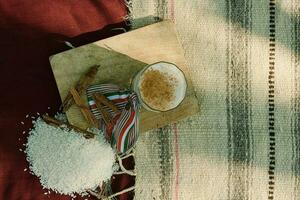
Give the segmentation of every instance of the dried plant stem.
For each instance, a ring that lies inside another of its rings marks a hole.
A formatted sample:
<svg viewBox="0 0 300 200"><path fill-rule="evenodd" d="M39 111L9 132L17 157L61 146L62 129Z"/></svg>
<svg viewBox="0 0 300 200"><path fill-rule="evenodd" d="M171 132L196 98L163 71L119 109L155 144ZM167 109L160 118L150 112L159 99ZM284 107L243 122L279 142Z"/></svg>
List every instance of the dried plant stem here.
<svg viewBox="0 0 300 200"><path fill-rule="evenodd" d="M131 176L136 176L136 173L132 170L128 170L124 167L122 163L122 159L118 156L117 157L121 170L122 171Z"/></svg>
<svg viewBox="0 0 300 200"><path fill-rule="evenodd" d="M80 96L83 92L94 80L98 71L98 67L99 69L100 65L95 65L97 66L92 66L87 72L87 73L82 76L79 81L75 87L76 91L77 89L78 92ZM73 105L74 101L70 92L69 92L65 99L64 100L62 104L63 110L65 112Z"/></svg>
<svg viewBox="0 0 300 200"><path fill-rule="evenodd" d="M113 198L122 194L126 193L135 189L135 186L130 187L125 189L121 191L116 193L109 196L105 196L107 195L105 191L106 191L107 187L110 187L106 185L109 184L104 182L102 184L99 192L96 192L92 190L87 190L88 193L93 196L97 198L98 199L102 200L106 199L106 200L110 199L114 199ZM123 171L122 173L124 173ZM119 174L121 174L120 172Z"/></svg>
<svg viewBox="0 0 300 200"><path fill-rule="evenodd" d="M122 194L126 193L135 189L135 186L133 186L128 188L127 188L121 191L111 195L107 197L107 199L111 199Z"/></svg>
<svg viewBox="0 0 300 200"><path fill-rule="evenodd" d="M127 188L121 191L111 195L107 197L101 194L102 193L97 193L91 190L86 191L91 195L97 198L98 199L108 199L106 200L113 199L115 197L120 195L131 191L135 189L135 186L134 186Z"/></svg>
<svg viewBox="0 0 300 200"><path fill-rule="evenodd" d="M135 155L133 154L135 153L131 153L126 155L120 158L122 159L122 160Z"/></svg>
<svg viewBox="0 0 300 200"><path fill-rule="evenodd" d="M79 107L84 117L88 122L90 124L93 126L98 128L98 124L97 121L94 116L89 109L84 103L80 96L74 87L71 87L70 92L73 97L74 100L76 105Z"/></svg>
<svg viewBox="0 0 300 200"><path fill-rule="evenodd" d="M118 172L114 172L113 175L116 175L127 174L126 172L120 171Z"/></svg>
<svg viewBox="0 0 300 200"><path fill-rule="evenodd" d="M105 193L106 188L107 190L107 183L103 181L99 192L96 192L92 190L87 190L88 193L93 196L97 198L98 199L102 199L106 198Z"/></svg>
<svg viewBox="0 0 300 200"><path fill-rule="evenodd" d="M117 172L114 172L113 175L117 175L126 174L125 172L121 171Z"/></svg>
<svg viewBox="0 0 300 200"><path fill-rule="evenodd" d="M103 196L104 191L106 188L106 184L103 180L101 187L100 194L99 193L100 197Z"/></svg>
<svg viewBox="0 0 300 200"><path fill-rule="evenodd" d="M65 126L70 129L72 129L79 133L81 133L84 137L88 139L93 138L94 138L95 134L94 134L90 132L73 125L71 125L71 124L60 121L47 115L43 115L42 118L47 124L57 127L61 128L61 126Z"/></svg>
<svg viewBox="0 0 300 200"><path fill-rule="evenodd" d="M87 190L88 193L93 196L97 198L97 199L101 199L101 198L100 194L97 193L91 190Z"/></svg>

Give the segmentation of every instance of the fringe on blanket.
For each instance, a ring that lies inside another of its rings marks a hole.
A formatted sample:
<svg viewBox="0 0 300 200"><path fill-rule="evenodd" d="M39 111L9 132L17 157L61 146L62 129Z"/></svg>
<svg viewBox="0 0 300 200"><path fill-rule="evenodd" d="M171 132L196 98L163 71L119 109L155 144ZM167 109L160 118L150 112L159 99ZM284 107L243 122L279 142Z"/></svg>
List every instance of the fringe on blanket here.
<svg viewBox="0 0 300 200"><path fill-rule="evenodd" d="M133 30L134 29L135 29L148 25L158 22L164 19L169 19L168 2L168 0L147 0L143 1L129 0L125 0L125 3L128 9L128 14L124 19L129 22Z"/></svg>

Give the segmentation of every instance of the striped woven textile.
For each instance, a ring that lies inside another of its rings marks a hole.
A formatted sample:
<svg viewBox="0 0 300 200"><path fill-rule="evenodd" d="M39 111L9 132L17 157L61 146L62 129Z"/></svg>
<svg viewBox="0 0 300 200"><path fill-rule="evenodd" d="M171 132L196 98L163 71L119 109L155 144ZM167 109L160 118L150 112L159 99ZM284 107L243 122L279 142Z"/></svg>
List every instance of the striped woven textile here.
<svg viewBox="0 0 300 200"><path fill-rule="evenodd" d="M150 20L144 15L149 15L173 19L179 39L182 45L185 57L190 68L190 73L200 106L199 114L176 124L140 135L135 151L136 182L135 199L191 200L300 200L300 0L192 0L188 1L176 0L134 0L132 4L133 25L140 26L143 18Z"/></svg>
<svg viewBox="0 0 300 200"><path fill-rule="evenodd" d="M124 89L112 84L101 84L99 85L93 85L88 87L87 92L88 103L90 107L91 111L94 115L99 121L100 125L100 129L104 132L106 139L111 142L112 147L117 148L118 153L122 154L135 145L138 137L139 112L139 108L140 108L137 96L134 92ZM92 96L97 93L99 93L105 96L110 100L117 106L118 110L115 112L108 107L103 104L103 108L109 113L111 120L108 125L105 125L102 115L98 109Z"/></svg>

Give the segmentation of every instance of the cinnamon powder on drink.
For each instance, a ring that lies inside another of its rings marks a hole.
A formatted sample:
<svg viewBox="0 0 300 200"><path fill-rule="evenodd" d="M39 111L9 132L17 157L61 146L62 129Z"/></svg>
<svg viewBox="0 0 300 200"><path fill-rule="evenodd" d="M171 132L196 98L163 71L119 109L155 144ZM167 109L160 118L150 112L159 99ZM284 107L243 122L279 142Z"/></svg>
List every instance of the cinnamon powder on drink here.
<svg viewBox="0 0 300 200"><path fill-rule="evenodd" d="M175 89L176 79L166 73L164 73L158 70L150 69L145 72L145 73L142 78L142 81L140 87L140 91L143 99L147 104L153 108L160 110L166 110L171 101L175 98Z"/></svg>

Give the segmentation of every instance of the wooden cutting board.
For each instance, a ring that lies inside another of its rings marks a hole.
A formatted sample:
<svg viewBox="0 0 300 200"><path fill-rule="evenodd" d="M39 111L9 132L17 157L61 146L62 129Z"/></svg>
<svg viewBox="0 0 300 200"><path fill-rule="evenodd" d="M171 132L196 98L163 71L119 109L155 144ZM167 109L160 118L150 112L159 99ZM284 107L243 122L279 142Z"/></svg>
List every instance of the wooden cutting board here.
<svg viewBox="0 0 300 200"><path fill-rule="evenodd" d="M188 87L185 99L176 109L167 112L159 113L152 112L142 109L141 112L140 131L143 132L175 122L194 114L199 111L198 102L194 92L181 46L178 41L173 23L170 21L164 21L106 39L102 40L60 53L50 57L50 61L62 101L65 98L71 86L74 86L83 74L92 66L96 64L101 64L94 83L114 83L124 87L129 87L132 79L136 73L148 64L154 63L160 61L166 61L176 64L185 73L188 83ZM67 117L70 123L79 126L86 129L88 126L80 111L76 106L72 106L67 112ZM87 102L85 95L81 97Z"/></svg>

